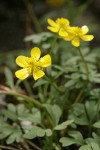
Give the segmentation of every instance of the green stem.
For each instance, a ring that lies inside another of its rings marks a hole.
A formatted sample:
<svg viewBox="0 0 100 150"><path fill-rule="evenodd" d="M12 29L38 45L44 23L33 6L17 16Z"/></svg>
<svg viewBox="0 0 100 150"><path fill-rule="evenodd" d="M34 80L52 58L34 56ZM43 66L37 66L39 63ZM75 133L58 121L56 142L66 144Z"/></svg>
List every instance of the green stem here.
<svg viewBox="0 0 100 150"><path fill-rule="evenodd" d="M33 94L32 90L27 80L24 80L23 83L29 95L32 96Z"/></svg>
<svg viewBox="0 0 100 150"><path fill-rule="evenodd" d="M89 124L88 136L89 138L91 136L92 126L93 125Z"/></svg>
<svg viewBox="0 0 100 150"><path fill-rule="evenodd" d="M89 71L88 66L83 54L82 53L80 47L78 47L78 50L83 62L84 62L85 69L86 71L86 80L88 83L89 79Z"/></svg>
<svg viewBox="0 0 100 150"><path fill-rule="evenodd" d="M45 84L44 91L44 96L47 97L48 92L48 88L49 84L50 83Z"/></svg>
<svg viewBox="0 0 100 150"><path fill-rule="evenodd" d="M35 14L34 9L32 7L31 2L30 4L29 0L24 0L24 2L25 4L31 19L33 23L34 24L37 31L37 32L41 33L39 32L42 32L42 30L39 22L36 15Z"/></svg>
<svg viewBox="0 0 100 150"><path fill-rule="evenodd" d="M84 86L80 91L78 95L75 100L75 103L79 102L84 91Z"/></svg>
<svg viewBox="0 0 100 150"><path fill-rule="evenodd" d="M49 137L50 145L50 150L54 150L53 145L53 135Z"/></svg>
<svg viewBox="0 0 100 150"><path fill-rule="evenodd" d="M88 66L83 54L82 53L80 47L78 47L78 50L80 55L85 67L86 73L86 83L88 83L89 79L89 71ZM84 87L85 88L84 86L80 91L75 101L75 103L79 102L84 91Z"/></svg>
<svg viewBox="0 0 100 150"><path fill-rule="evenodd" d="M100 101L100 93L99 96L97 103L97 121L99 117L99 113Z"/></svg>
<svg viewBox="0 0 100 150"><path fill-rule="evenodd" d="M45 78L56 90L57 91L60 93L62 92L58 87L56 84L55 82L54 84L54 82L49 79L51 78L48 78L45 74Z"/></svg>
<svg viewBox="0 0 100 150"><path fill-rule="evenodd" d="M48 53L52 54L52 52L54 49L56 42L58 38L58 35L56 35L53 42L51 46L50 52Z"/></svg>
<svg viewBox="0 0 100 150"><path fill-rule="evenodd" d="M33 93L28 81L27 80L23 80L23 81L18 79L16 83L15 88L16 86L17 88L22 81L24 85L26 89L26 90L31 97L33 94Z"/></svg>
<svg viewBox="0 0 100 150"><path fill-rule="evenodd" d="M0 94L4 94L11 95L18 97L24 98L28 103L30 100L33 104L42 109L44 109L44 107L40 102L35 99L22 94L16 93L18 92L8 91L4 91L0 90Z"/></svg>
<svg viewBox="0 0 100 150"><path fill-rule="evenodd" d="M92 136L91 135L92 127L92 119L91 121L86 107L84 103L84 107L87 118L89 120L88 131L88 137Z"/></svg>

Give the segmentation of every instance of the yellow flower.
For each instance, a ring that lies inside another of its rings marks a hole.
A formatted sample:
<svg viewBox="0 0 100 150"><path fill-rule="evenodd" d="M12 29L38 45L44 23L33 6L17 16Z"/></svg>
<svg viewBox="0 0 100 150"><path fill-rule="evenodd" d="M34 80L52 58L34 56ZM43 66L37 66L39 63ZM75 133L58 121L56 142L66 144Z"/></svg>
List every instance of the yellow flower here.
<svg viewBox="0 0 100 150"><path fill-rule="evenodd" d="M29 75L33 75L33 78L36 80L44 76L45 74L43 70L43 68L47 67L51 65L51 56L48 54L43 57L40 58L41 52L39 48L38 47L34 47L31 51L31 57L22 56L18 56L16 59L16 64L20 66L21 67L23 68L15 72L16 77L20 79L21 80L23 80L29 76Z"/></svg>
<svg viewBox="0 0 100 150"><path fill-rule="evenodd" d="M95 37L92 35L86 35L89 30L87 26L85 25L80 28L81 27L70 27L69 34L68 32L69 35L65 37L62 37L67 41L71 41L72 45L76 47L79 47L80 45L80 40L86 41L90 41Z"/></svg>
<svg viewBox="0 0 100 150"><path fill-rule="evenodd" d="M67 29L69 26L69 20L64 18L59 18L55 21L53 21L53 20L49 18L47 21L50 26L46 27L51 31L57 33L61 36L64 36L62 35L67 36L68 36Z"/></svg>

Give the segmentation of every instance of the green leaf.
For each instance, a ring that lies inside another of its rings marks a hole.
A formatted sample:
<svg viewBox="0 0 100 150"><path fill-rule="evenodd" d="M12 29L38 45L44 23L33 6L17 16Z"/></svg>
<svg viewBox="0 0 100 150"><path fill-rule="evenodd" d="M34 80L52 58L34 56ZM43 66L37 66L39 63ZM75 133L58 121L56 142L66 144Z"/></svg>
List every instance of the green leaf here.
<svg viewBox="0 0 100 150"><path fill-rule="evenodd" d="M45 106L48 112L53 120L53 121L55 124L56 125L57 125L61 116L62 112L59 106L55 104L55 105L46 104L43 106Z"/></svg>
<svg viewBox="0 0 100 150"><path fill-rule="evenodd" d="M100 93L100 89L98 88L94 88L96 89L91 89L90 94L92 99L98 99Z"/></svg>
<svg viewBox="0 0 100 150"><path fill-rule="evenodd" d="M70 87L75 86L75 85L77 82L77 80L73 79L75 80L69 80L65 85L65 87Z"/></svg>
<svg viewBox="0 0 100 150"><path fill-rule="evenodd" d="M80 143L80 145L83 144L84 140L82 134L78 131L69 131L68 134L70 136L74 138L74 139Z"/></svg>
<svg viewBox="0 0 100 150"><path fill-rule="evenodd" d="M100 136L98 136L94 131L92 134L93 138L86 138L85 141L86 144L95 143L97 143L100 147Z"/></svg>
<svg viewBox="0 0 100 150"><path fill-rule="evenodd" d="M91 150L100 150L100 148L98 144L96 143L91 143L90 146L91 146Z"/></svg>
<svg viewBox="0 0 100 150"><path fill-rule="evenodd" d="M11 104L7 104L9 105L7 106L9 111L16 114L16 109L15 105Z"/></svg>
<svg viewBox="0 0 100 150"><path fill-rule="evenodd" d="M84 145L79 148L79 150L100 150L100 148L98 144L96 143L89 143L91 144Z"/></svg>
<svg viewBox="0 0 100 150"><path fill-rule="evenodd" d="M21 104L17 106L17 112L18 116L20 116L25 113L26 108L25 107L23 104Z"/></svg>
<svg viewBox="0 0 100 150"><path fill-rule="evenodd" d="M90 120L94 120L97 114L97 108L96 101L87 101L85 104L86 109L88 116ZM91 114L92 114L92 115L91 116Z"/></svg>
<svg viewBox="0 0 100 150"><path fill-rule="evenodd" d="M63 147L66 147L71 145L77 143L76 140L72 139L73 138L64 137L60 139L60 143L61 142Z"/></svg>
<svg viewBox="0 0 100 150"><path fill-rule="evenodd" d="M73 103L72 108L70 112L70 116L69 114L70 118L70 119L74 120L75 123L81 125L89 125L89 121L86 113L85 108L83 104L80 104L76 103L78 104L74 104Z"/></svg>
<svg viewBox="0 0 100 150"><path fill-rule="evenodd" d="M8 104L7 108L9 109L3 109L2 112L6 117L14 121L17 121L18 120L16 112L16 107L12 104Z"/></svg>
<svg viewBox="0 0 100 150"><path fill-rule="evenodd" d="M24 134L24 138L30 139L34 139L36 137L41 137L46 136L44 135L51 136L52 134L52 133L51 129L44 129L40 127L35 126L33 127Z"/></svg>
<svg viewBox="0 0 100 150"><path fill-rule="evenodd" d="M51 46L51 44L49 43L43 43L42 45L42 49L49 49Z"/></svg>
<svg viewBox="0 0 100 150"><path fill-rule="evenodd" d="M10 134L8 133L0 133L0 140L1 140L5 138Z"/></svg>
<svg viewBox="0 0 100 150"><path fill-rule="evenodd" d="M84 145L80 147L79 150L92 150L90 146L88 145Z"/></svg>
<svg viewBox="0 0 100 150"><path fill-rule="evenodd" d="M49 38L53 36L53 34L49 32L43 32L41 33L29 35L24 38L24 41L31 41L36 44L41 43L43 41L45 41Z"/></svg>
<svg viewBox="0 0 100 150"><path fill-rule="evenodd" d="M36 108L33 108L32 111L32 120L31 121L35 123L41 123L41 115L40 111Z"/></svg>
<svg viewBox="0 0 100 150"><path fill-rule="evenodd" d="M89 78L92 83L100 83L100 74L96 72L91 72L90 77Z"/></svg>
<svg viewBox="0 0 100 150"><path fill-rule="evenodd" d="M16 141L18 144L20 142L22 137L22 133L20 129L14 129L12 134L8 137L6 141L8 145L9 144L10 144Z"/></svg>
<svg viewBox="0 0 100 150"><path fill-rule="evenodd" d="M43 137L45 134L45 130L39 127L38 126L37 133L38 138L39 137Z"/></svg>
<svg viewBox="0 0 100 150"><path fill-rule="evenodd" d="M14 89L14 84L13 75L11 71L8 67L5 67L4 71L6 78L6 82L8 86L12 89Z"/></svg>
<svg viewBox="0 0 100 150"><path fill-rule="evenodd" d="M53 143L54 150L59 150L59 145L58 145L55 143Z"/></svg>
<svg viewBox="0 0 100 150"><path fill-rule="evenodd" d="M21 105L21 106L18 107L18 119L24 121L30 121L34 123L39 123L40 125L41 121L41 115L40 111L36 108L32 108L31 113ZM21 109L22 107L22 111Z"/></svg>
<svg viewBox="0 0 100 150"><path fill-rule="evenodd" d="M52 133L51 129L46 129L45 132L47 136L51 136L52 134Z"/></svg>
<svg viewBox="0 0 100 150"><path fill-rule="evenodd" d="M17 121L18 119L18 118L16 114L11 112L11 111L6 110L2 110L2 113L8 118L14 121Z"/></svg>
<svg viewBox="0 0 100 150"><path fill-rule="evenodd" d="M74 119L74 122L79 125L89 125L89 121L85 115L82 115L79 117L74 116L72 119Z"/></svg>
<svg viewBox="0 0 100 150"><path fill-rule="evenodd" d="M99 136L94 132L93 131L92 135L94 139L99 139L100 141L100 136Z"/></svg>
<svg viewBox="0 0 100 150"><path fill-rule="evenodd" d="M70 131L69 130L68 135L71 136L70 138L66 137L61 138L60 141L61 142L63 146L69 146L73 144L75 144L82 145L84 142L82 134L78 131Z"/></svg>
<svg viewBox="0 0 100 150"><path fill-rule="evenodd" d="M6 59L6 65L10 67L9 68L13 69L12 70L16 69L15 57L14 56L11 51L9 52L8 52L5 59ZM19 56L19 53L18 54ZM11 73L12 75L12 72ZM9 81L8 80L8 82L9 82Z"/></svg>
<svg viewBox="0 0 100 150"><path fill-rule="evenodd" d="M33 138L37 137L37 132L38 128L34 126L33 128L32 128L24 134L24 138L31 139L35 139Z"/></svg>
<svg viewBox="0 0 100 150"><path fill-rule="evenodd" d="M45 84L49 82L48 81L44 79L41 79L37 81L33 86L35 89L37 87Z"/></svg>
<svg viewBox="0 0 100 150"><path fill-rule="evenodd" d="M93 127L98 128L100 128L100 121L96 122L93 124Z"/></svg>
<svg viewBox="0 0 100 150"><path fill-rule="evenodd" d="M6 139L7 144L10 144L16 141L16 142L20 142L22 137L22 130L21 132L20 128L15 128L8 124L0 120L0 139L1 139L7 138L7 141Z"/></svg>
<svg viewBox="0 0 100 150"><path fill-rule="evenodd" d="M6 141L7 143L8 144L9 144L13 143L16 139L15 135L11 134Z"/></svg>
<svg viewBox="0 0 100 150"><path fill-rule="evenodd" d="M68 128L66 127L74 122L74 120L69 120L67 121L66 121L62 123L61 124L56 126L54 129L55 130L62 130L66 128Z"/></svg>
<svg viewBox="0 0 100 150"><path fill-rule="evenodd" d="M8 124L0 120L0 139L4 139L5 138L12 133L12 127Z"/></svg>

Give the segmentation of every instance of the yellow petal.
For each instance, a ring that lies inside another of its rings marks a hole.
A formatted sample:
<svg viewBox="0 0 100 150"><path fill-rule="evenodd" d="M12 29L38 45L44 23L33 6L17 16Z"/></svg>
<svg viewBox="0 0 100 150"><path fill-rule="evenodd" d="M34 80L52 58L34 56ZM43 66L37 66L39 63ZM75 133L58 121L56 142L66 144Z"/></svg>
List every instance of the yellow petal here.
<svg viewBox="0 0 100 150"><path fill-rule="evenodd" d="M79 38L74 38L72 41L72 45L76 47L79 47L80 45L80 43Z"/></svg>
<svg viewBox="0 0 100 150"><path fill-rule="evenodd" d="M53 26L51 27L56 27L57 25L53 20L49 18L47 21L49 25Z"/></svg>
<svg viewBox="0 0 100 150"><path fill-rule="evenodd" d="M42 70L38 70L35 72L33 72L33 76L35 80L36 80L44 76L45 74Z"/></svg>
<svg viewBox="0 0 100 150"><path fill-rule="evenodd" d="M86 25L82 26L81 30L82 28L82 33L85 34L89 31L88 27Z"/></svg>
<svg viewBox="0 0 100 150"><path fill-rule="evenodd" d="M90 41L95 37L93 35L85 35L81 37L82 40L86 41Z"/></svg>
<svg viewBox="0 0 100 150"><path fill-rule="evenodd" d="M24 56L18 56L16 59L16 64L20 66L21 67L27 67L28 66L28 62L29 58Z"/></svg>
<svg viewBox="0 0 100 150"><path fill-rule="evenodd" d="M40 57L41 53L40 49L38 47L34 47L31 51L31 57L32 57L34 61L38 61Z"/></svg>
<svg viewBox="0 0 100 150"><path fill-rule="evenodd" d="M47 67L51 65L51 56L47 54L48 55L43 56L45 57L40 58L40 59L37 63L38 66L43 67Z"/></svg>
<svg viewBox="0 0 100 150"><path fill-rule="evenodd" d="M68 36L68 34L64 29L60 29L59 31L59 35L63 37Z"/></svg>
<svg viewBox="0 0 100 150"><path fill-rule="evenodd" d="M53 32L58 32L59 29L57 28L48 26L47 29L48 29Z"/></svg>
<svg viewBox="0 0 100 150"><path fill-rule="evenodd" d="M26 68L24 69L22 69L15 72L15 76L21 80L23 80L29 76L30 75L28 69Z"/></svg>
<svg viewBox="0 0 100 150"><path fill-rule="evenodd" d="M73 35L71 34L67 34L69 35L62 38L67 41L71 41L73 39Z"/></svg>
<svg viewBox="0 0 100 150"><path fill-rule="evenodd" d="M65 39L63 40L70 41L75 37L73 36L75 36L73 32L68 32L68 35L63 37Z"/></svg>
<svg viewBox="0 0 100 150"><path fill-rule="evenodd" d="M64 18L58 18L56 21L57 24L61 24L67 26L70 24L69 20Z"/></svg>

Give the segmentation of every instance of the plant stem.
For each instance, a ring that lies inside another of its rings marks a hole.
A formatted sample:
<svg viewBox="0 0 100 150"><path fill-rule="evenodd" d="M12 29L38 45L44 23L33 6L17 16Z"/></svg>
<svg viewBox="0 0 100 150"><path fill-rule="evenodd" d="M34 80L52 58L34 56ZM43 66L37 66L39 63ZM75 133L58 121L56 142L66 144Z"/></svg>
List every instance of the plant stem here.
<svg viewBox="0 0 100 150"><path fill-rule="evenodd" d="M84 91L84 86L80 91L78 95L75 100L75 103L79 102L80 99Z"/></svg>
<svg viewBox="0 0 100 150"><path fill-rule="evenodd" d="M49 79L51 78L48 78L45 74L45 78L56 90L57 91L60 93L62 92L54 82Z"/></svg>
<svg viewBox="0 0 100 150"><path fill-rule="evenodd" d="M88 129L88 137L92 136L91 135L92 127L92 120L90 118L86 107L84 103L84 107L87 118L89 122Z"/></svg>
<svg viewBox="0 0 100 150"><path fill-rule="evenodd" d="M56 42L58 38L58 35L56 35L53 42L51 46L50 52L49 53L51 54L55 46Z"/></svg>
<svg viewBox="0 0 100 150"><path fill-rule="evenodd" d="M78 47L78 50L80 55L85 67L86 73L86 83L88 83L89 79L89 71L88 66L83 54L82 53L80 47ZM85 85L80 91L77 97L76 98L75 103L79 102L84 91Z"/></svg>
<svg viewBox="0 0 100 150"><path fill-rule="evenodd" d="M42 150L42 149L38 147L38 146L31 142L32 141L27 140L26 142L32 146L34 148L36 149L34 150Z"/></svg>
<svg viewBox="0 0 100 150"><path fill-rule="evenodd" d="M28 12L33 23L34 24L37 31L37 32L41 33L39 32L42 32L42 30L39 22L36 15L35 14L34 9L32 7L31 2L30 4L29 0L24 0L24 2Z"/></svg>
<svg viewBox="0 0 100 150"><path fill-rule="evenodd" d="M86 79L87 83L89 80L89 71L88 66L83 54L82 53L80 47L78 47L78 50L84 64L86 72Z"/></svg>
<svg viewBox="0 0 100 150"><path fill-rule="evenodd" d="M16 93L18 92L8 91L4 91L0 90L0 94L4 94L11 95L18 97L20 97L24 98L27 102L31 101L33 104L42 109L44 109L44 107L40 102L35 99L22 94Z"/></svg>
<svg viewBox="0 0 100 150"><path fill-rule="evenodd" d="M18 79L16 83L15 88L16 86L17 88L22 81L24 85L28 94L31 96L33 95L33 93L28 81L27 80L23 80L23 81Z"/></svg>
<svg viewBox="0 0 100 150"><path fill-rule="evenodd" d="M8 146L6 146L0 145L1 150L2 149L9 150L18 150L18 149Z"/></svg>
<svg viewBox="0 0 100 150"><path fill-rule="evenodd" d="M26 150L30 150L30 149L28 144L24 139L21 143L24 149L25 148Z"/></svg>
<svg viewBox="0 0 100 150"><path fill-rule="evenodd" d="M23 83L30 97L31 95L32 97L33 93L32 90L27 80L24 80Z"/></svg>
<svg viewBox="0 0 100 150"><path fill-rule="evenodd" d="M100 93L98 98L97 105L97 121L99 117L99 113L100 101Z"/></svg>

